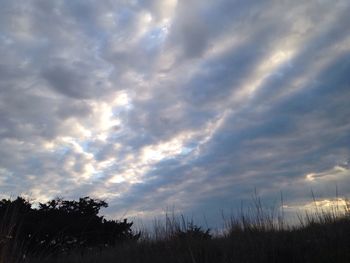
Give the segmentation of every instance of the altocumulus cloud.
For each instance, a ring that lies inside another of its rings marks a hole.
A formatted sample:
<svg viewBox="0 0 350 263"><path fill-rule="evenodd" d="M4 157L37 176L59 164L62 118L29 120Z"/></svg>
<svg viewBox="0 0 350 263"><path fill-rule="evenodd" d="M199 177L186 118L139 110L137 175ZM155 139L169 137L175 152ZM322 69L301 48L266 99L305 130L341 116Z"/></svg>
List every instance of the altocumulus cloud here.
<svg viewBox="0 0 350 263"><path fill-rule="evenodd" d="M229 208L241 200L249 199L255 187L267 200L272 200L281 190L293 204L307 202L312 188L326 199L333 195L337 183L341 194L350 194L350 121L350 78L350 1L202 1L198 0L138 1L26 1L6 0L0 3L0 188L3 196L26 194L41 201L58 196L73 198L86 195L107 199L111 206L106 212L111 216L123 214L147 218L159 215L172 206L184 213L217 215L221 209Z"/></svg>

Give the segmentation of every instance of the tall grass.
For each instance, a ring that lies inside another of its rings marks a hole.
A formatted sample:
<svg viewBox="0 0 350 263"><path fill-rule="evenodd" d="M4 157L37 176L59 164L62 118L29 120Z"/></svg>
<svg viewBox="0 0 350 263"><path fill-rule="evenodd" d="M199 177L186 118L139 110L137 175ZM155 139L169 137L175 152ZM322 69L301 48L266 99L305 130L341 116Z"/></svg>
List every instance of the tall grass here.
<svg viewBox="0 0 350 263"><path fill-rule="evenodd" d="M26 257L26 251L24 243L20 239L16 230L20 230L21 224L18 207L8 207L5 211L4 215L0 219L0 263L8 263L27 262Z"/></svg>
<svg viewBox="0 0 350 263"><path fill-rule="evenodd" d="M30 259L34 263L38 262L51 263L62 262L69 263L84 262L89 263L96 262L115 262L129 263L145 262L194 263L259 262L350 262L350 203L347 199L345 207L339 207L336 201L333 207L327 210L317 206L316 200L314 212L298 213L299 225L288 225L284 220L283 209L268 209L264 208L260 199L255 196L252 205L247 207L242 207L238 215L224 219L224 233L214 235L207 229L199 227L192 220L188 220L182 216L177 217L173 214L167 214L163 220L155 220L152 230L143 231L142 238L138 241L127 242L112 248L107 248L101 251L97 249L91 249L83 252L77 251L67 255L56 256L45 260L41 259Z"/></svg>

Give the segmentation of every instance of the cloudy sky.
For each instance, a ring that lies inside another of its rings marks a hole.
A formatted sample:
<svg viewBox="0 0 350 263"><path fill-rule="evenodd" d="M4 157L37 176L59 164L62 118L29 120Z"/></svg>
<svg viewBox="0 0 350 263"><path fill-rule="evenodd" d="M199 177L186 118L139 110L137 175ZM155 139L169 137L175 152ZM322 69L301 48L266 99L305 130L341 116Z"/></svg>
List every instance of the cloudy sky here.
<svg viewBox="0 0 350 263"><path fill-rule="evenodd" d="M54 0L0 0L0 189L2 197L26 195L40 202L59 195L68 198L88 196L106 199L110 206L105 212L111 216L127 215L142 218L158 216L170 207L182 213L205 214L209 217L220 216L220 210L233 208L243 200L249 200L255 189L266 200L278 200L281 190L287 203L301 206L310 200L311 188L321 200L335 196L336 185L340 195L350 195L350 0L279 1L199 0Z"/></svg>

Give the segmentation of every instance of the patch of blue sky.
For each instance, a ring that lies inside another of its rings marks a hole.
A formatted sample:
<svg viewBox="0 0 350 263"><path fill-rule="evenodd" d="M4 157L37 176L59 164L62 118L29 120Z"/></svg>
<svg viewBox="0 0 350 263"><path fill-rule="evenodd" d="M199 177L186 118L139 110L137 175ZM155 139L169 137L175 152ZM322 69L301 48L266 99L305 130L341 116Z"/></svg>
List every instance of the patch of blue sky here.
<svg viewBox="0 0 350 263"><path fill-rule="evenodd" d="M145 50L150 52L155 51L162 45L165 39L167 34L166 30L162 27L156 27L148 32L141 41L144 45L143 46Z"/></svg>
<svg viewBox="0 0 350 263"><path fill-rule="evenodd" d="M90 142L89 140L86 140L79 143L79 144L82 148L84 152L89 152L89 148Z"/></svg>
<svg viewBox="0 0 350 263"><path fill-rule="evenodd" d="M133 107L132 103L128 102L127 104L121 106L117 106L112 108L112 115L113 117L117 117L122 113L126 112L132 109Z"/></svg>
<svg viewBox="0 0 350 263"><path fill-rule="evenodd" d="M195 148L196 147L184 147L181 149L181 153L179 154L183 155L187 155L191 153Z"/></svg>
<svg viewBox="0 0 350 263"><path fill-rule="evenodd" d="M61 146L55 149L55 151L56 157L57 155L60 159L61 158L67 154L70 151L70 147L66 146Z"/></svg>
<svg viewBox="0 0 350 263"><path fill-rule="evenodd" d="M102 179L104 176L105 178L105 173L102 171L97 171L93 173L91 177L92 181L96 181Z"/></svg>

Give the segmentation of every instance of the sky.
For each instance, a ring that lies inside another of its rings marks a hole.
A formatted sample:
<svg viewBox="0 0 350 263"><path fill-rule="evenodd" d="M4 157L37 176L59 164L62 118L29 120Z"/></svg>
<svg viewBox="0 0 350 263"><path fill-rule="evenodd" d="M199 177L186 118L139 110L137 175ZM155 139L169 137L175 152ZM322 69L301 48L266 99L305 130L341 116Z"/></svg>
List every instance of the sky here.
<svg viewBox="0 0 350 263"><path fill-rule="evenodd" d="M42 202L58 196L70 199L86 196L104 199L110 204L104 213L111 217L153 218L162 215L169 207L176 212L198 216L205 215L212 222L221 221L220 211L229 210L252 198L254 191L270 204L278 201L282 192L286 207L304 207L310 203L312 191L324 205L336 195L350 196L350 0L247 1L231 0L109 0L0 0L0 192L2 197L29 196L33 201Z"/></svg>

